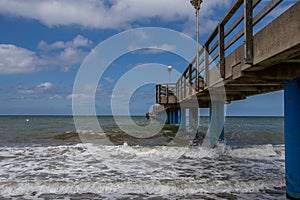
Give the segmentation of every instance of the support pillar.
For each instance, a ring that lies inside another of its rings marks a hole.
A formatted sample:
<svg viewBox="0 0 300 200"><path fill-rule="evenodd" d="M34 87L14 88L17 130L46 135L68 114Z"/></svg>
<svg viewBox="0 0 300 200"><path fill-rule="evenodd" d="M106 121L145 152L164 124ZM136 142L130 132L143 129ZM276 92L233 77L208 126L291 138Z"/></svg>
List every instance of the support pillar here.
<svg viewBox="0 0 300 200"><path fill-rule="evenodd" d="M179 127L181 131L186 131L186 109L185 108L181 108L180 113L180 127Z"/></svg>
<svg viewBox="0 0 300 200"><path fill-rule="evenodd" d="M284 121L285 147L285 157L286 179L286 191L288 199L300 199L300 161L299 157L300 153L300 78L294 80L286 82L284 86L284 111L285 117Z"/></svg>
<svg viewBox="0 0 300 200"><path fill-rule="evenodd" d="M179 124L179 110L177 109L175 110L174 111L175 115L174 119L174 123L177 124Z"/></svg>
<svg viewBox="0 0 300 200"><path fill-rule="evenodd" d="M168 112L169 116L169 124L173 124L173 111L171 110Z"/></svg>
<svg viewBox="0 0 300 200"><path fill-rule="evenodd" d="M193 130L196 130L198 127L198 108L190 108L189 113L190 124L190 128Z"/></svg>
<svg viewBox="0 0 300 200"><path fill-rule="evenodd" d="M176 110L175 109L173 110L172 111L173 118L172 116L173 121L172 124L176 124L175 120L176 122L176 111L175 113Z"/></svg>
<svg viewBox="0 0 300 200"><path fill-rule="evenodd" d="M217 144L218 141L223 140L224 140L224 117L225 119L224 112L224 101L212 101L210 109L210 125L209 129L210 139L210 146L213 147Z"/></svg>

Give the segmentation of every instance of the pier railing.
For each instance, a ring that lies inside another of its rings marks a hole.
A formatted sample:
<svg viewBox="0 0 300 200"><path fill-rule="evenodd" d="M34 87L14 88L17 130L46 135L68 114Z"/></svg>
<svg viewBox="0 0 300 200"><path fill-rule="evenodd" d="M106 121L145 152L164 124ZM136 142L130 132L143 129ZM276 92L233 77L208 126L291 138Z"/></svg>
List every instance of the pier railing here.
<svg viewBox="0 0 300 200"><path fill-rule="evenodd" d="M244 46L244 64L253 65L253 27L258 23L269 13L280 4L284 0L272 0L268 3L262 4L263 0L237 0L217 26L199 51L199 67L195 67L196 59L196 55L194 58L189 64L177 82L175 89L171 88L176 92L178 102L182 101L197 93L202 91L210 87L215 83L209 79L215 80L217 75L210 73L211 69L216 68L220 78L224 79L226 75L225 57L235 50L240 46L239 40L244 36L243 44ZM169 99L160 98L160 94L164 95L163 91L157 89L157 103L168 103Z"/></svg>
<svg viewBox="0 0 300 200"><path fill-rule="evenodd" d="M177 98L176 85L174 83L171 83L167 84L162 84L156 85L156 102L159 104L176 104L177 102Z"/></svg>

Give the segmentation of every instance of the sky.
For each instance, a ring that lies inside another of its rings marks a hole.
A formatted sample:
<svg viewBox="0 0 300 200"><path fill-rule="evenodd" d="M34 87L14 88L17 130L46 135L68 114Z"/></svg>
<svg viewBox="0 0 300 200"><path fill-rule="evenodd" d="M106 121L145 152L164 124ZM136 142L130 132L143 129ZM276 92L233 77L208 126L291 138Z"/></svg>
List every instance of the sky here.
<svg viewBox="0 0 300 200"><path fill-rule="evenodd" d="M154 0L150 1L138 0L10 0L0 0L0 115L72 115L72 99L87 97L82 94L77 94L73 92L75 81L86 58L93 53L94 49L104 42L121 33L138 28L151 27L165 28L184 34L195 39L195 12L188 0ZM172 52L180 47L173 44L163 44L160 46L152 45L150 49L142 50L135 50L134 46L126 54L120 55L107 66L101 75L94 91L95 95L93 100L97 114L102 115L110 115L112 111L112 98L118 99L118 94L113 93L120 79L134 67L149 63L156 63L166 66L170 65L180 73L186 68L188 61ZM275 93L251 97L246 100L234 102L227 106L227 115L258 116L283 116L283 92L275 92ZM200 44L203 44L219 21L233 4L233 0L204 0L200 12ZM122 95L129 97L128 109L132 115L142 115L149 111L150 107L155 104L155 83L143 85L132 92L126 91L126 86L122 90ZM163 83L168 81L167 70L158 73L150 71L146 74L142 74L133 79L139 80L154 77ZM284 4L272 13L273 17L289 7L295 1L287 0ZM102 54L118 49L118 45L108 47ZM145 35L139 34L133 40L143 39ZM176 81L177 76L173 75L171 81Z"/></svg>

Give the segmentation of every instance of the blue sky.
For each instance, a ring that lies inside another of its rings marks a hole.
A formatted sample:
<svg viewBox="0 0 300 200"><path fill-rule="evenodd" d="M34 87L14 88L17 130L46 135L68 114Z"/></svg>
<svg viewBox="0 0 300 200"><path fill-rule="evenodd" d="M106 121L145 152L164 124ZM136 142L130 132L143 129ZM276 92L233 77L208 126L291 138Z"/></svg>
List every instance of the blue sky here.
<svg viewBox="0 0 300 200"><path fill-rule="evenodd" d="M191 37L195 38L195 13L188 0L154 0L150 1L134 0L63 0L59 1L53 0L1 0L0 5L0 98L0 115L15 114L36 114L55 115L72 114L73 87L77 72L86 56L101 42L121 32L135 28L144 27L159 27L171 29L186 34ZM116 59L107 69L100 79L96 93L96 109L98 114L111 114L110 104L114 86L123 74L127 72L135 66L142 63L159 63L167 66L172 65L177 71L182 72L187 65L187 61L169 52L158 51L139 53L131 52ZM227 115L283 115L283 92L277 92L272 94L262 95L227 105ZM233 0L209 0L202 4L200 19L201 44L206 40L208 36L233 3ZM150 84L142 87L135 91L131 98L129 109L132 114L143 114L148 111L150 106L155 103L155 86ZM280 9L285 10L293 1L286 1ZM161 82L168 82L167 75L164 81L162 77ZM156 76L156 74L148 74L144 76ZM175 81L175 75L171 80Z"/></svg>

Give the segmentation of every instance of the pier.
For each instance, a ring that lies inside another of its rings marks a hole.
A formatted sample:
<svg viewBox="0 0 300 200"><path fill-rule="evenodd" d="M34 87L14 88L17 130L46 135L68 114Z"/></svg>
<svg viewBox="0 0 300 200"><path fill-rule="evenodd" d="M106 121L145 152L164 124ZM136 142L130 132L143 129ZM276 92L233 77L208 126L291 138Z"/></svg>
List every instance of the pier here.
<svg viewBox="0 0 300 200"><path fill-rule="evenodd" d="M237 0L217 26L202 47L198 51L195 57L183 71L182 75L176 83L160 84L156 86L156 103L161 105L161 109L155 110L155 114L168 123L179 125L181 130L186 130L186 110L189 110L189 125L192 130L196 130L198 126L198 108L210 108L210 126L209 130L210 144L213 148L219 140L224 140L224 113L224 105L234 101L245 99L250 96L284 90L285 131L286 190L288 199L300 199L300 72L300 1L298 1L282 14L267 24L257 32L254 31L254 26L263 21L270 12L278 7L283 0L271 0L258 11L254 9L262 6L262 0ZM167 115L161 115L164 111ZM242 40L242 45L238 42Z"/></svg>

